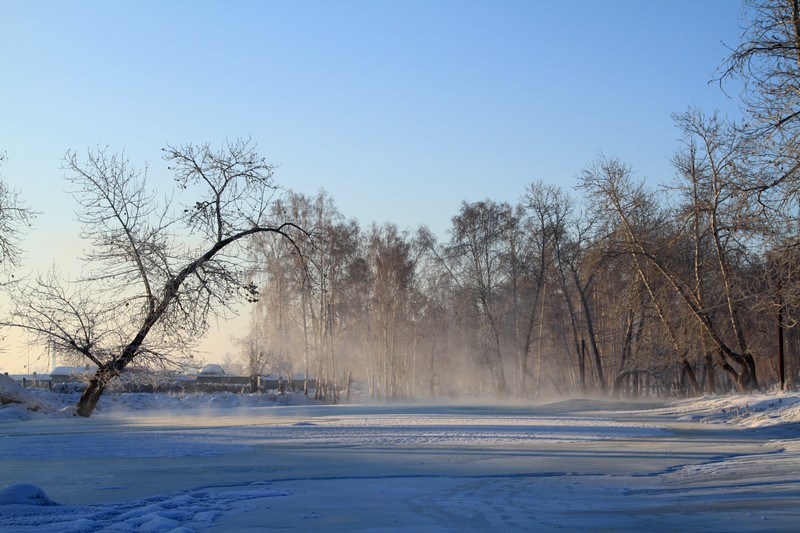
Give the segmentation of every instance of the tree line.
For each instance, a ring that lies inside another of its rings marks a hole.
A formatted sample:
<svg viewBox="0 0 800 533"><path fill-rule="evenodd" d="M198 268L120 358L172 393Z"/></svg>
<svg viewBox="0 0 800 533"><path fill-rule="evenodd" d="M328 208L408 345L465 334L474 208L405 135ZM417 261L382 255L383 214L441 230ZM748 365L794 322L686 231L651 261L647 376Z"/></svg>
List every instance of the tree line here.
<svg viewBox="0 0 800 533"><path fill-rule="evenodd" d="M638 177L624 161L602 156L579 172L580 206L573 192L542 182L531 183L516 205L490 200L463 203L442 242L424 226L412 235L389 223L363 228L340 213L327 193L310 197L296 192L274 207L309 230L316 240L299 243L301 252L310 258L307 270L299 269L294 250L273 242L259 247L253 277L264 285L244 346L251 371L306 372L331 383L334 396L353 376L367 384L372 397L468 394L521 396L588 391L636 395L644 393L694 394L732 390L750 391L767 385L793 386L798 373L797 282L800 85L800 19L796 2L789 0L752 0L745 2L746 24L740 43L720 69L719 82L741 81L742 123L694 108L673 116L682 138L671 160L675 174L657 185Z"/></svg>
<svg viewBox="0 0 800 533"><path fill-rule="evenodd" d="M579 171L579 191L569 191L542 181L530 183L514 205L490 199L462 204L444 237L422 227L412 233L388 223L362 226L339 211L329 194L284 193L273 181L273 167L259 155L251 139L230 140L217 148L206 144L166 145L161 156L174 177L172 190L151 190L145 171L103 148L67 152L63 163L87 244L86 267L76 279L66 279L56 270L1 285L12 302L1 325L26 330L32 341L94 364L98 368L76 407L76 414L90 416L107 385L131 366L172 367L188 362L211 319L229 316L243 300L254 304L251 331L240 343L250 372L315 375L317 397L336 402L352 383L364 384L373 398L476 395L525 398L547 394L694 394L732 390L750 391L767 386L793 387L797 378L800 222L800 11L795 0L748 0L742 40L719 71L719 83L741 82L742 122L692 108L673 117L683 137L673 154L674 175L657 184L637 176L623 160L601 156ZM17 267L24 231L36 214L0 182L0 263Z"/></svg>
<svg viewBox="0 0 800 533"><path fill-rule="evenodd" d="M736 181L743 169L737 155L724 150L720 118L691 111L676 118L687 133L685 144L675 155L675 178L660 187L651 187L620 160L600 157L580 172L580 186L586 200L582 209L571 192L545 182L530 183L516 205L490 200L463 203L452 219L447 238L440 241L426 226L406 233L390 223L362 226L345 218L329 195L292 193L274 207L305 227L313 237L291 245L269 239L256 246L253 280L263 289L253 311L250 332L242 344L250 373L312 374L335 395L352 380L365 384L373 398L483 394L510 398L582 393L645 394L694 394L755 389L762 385L792 385L798 370L796 250L797 235L786 234L788 221L761 207L763 200L742 190ZM783 364L779 359L779 340L789 352ZM298 253L308 257L307 265L299 264Z"/></svg>

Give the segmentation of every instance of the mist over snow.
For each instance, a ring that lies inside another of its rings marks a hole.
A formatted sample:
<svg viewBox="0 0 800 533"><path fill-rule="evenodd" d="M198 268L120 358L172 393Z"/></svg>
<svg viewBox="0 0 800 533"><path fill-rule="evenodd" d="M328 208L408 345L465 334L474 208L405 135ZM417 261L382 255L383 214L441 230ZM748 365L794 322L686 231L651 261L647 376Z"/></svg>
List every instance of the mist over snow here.
<svg viewBox="0 0 800 533"><path fill-rule="evenodd" d="M504 404L407 403L322 405L297 394L109 394L103 398L94 417L87 419L71 415L76 395L22 388L12 380L0 375L0 530L5 532L188 531L259 531L277 529L304 531L532 531L568 530L661 531L793 531L800 516L796 503L800 494L800 394L782 393L649 402L572 399L532 405Z"/></svg>

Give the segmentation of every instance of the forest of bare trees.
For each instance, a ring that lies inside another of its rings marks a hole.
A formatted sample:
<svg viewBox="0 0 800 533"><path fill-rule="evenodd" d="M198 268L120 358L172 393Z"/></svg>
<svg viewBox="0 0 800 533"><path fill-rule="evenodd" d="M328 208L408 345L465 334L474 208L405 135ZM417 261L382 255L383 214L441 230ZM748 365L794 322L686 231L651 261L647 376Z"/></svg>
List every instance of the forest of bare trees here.
<svg viewBox="0 0 800 533"><path fill-rule="evenodd" d="M752 16L737 47L720 70L719 83L741 82L744 123L735 123L715 113L691 108L673 117L682 139L677 147L665 147L665 156L672 151L673 175L646 180L622 160L600 156L579 171L577 192L536 180L521 192L515 205L488 199L462 203L443 239L424 226L412 234L388 223L365 228L339 211L330 195L292 194L275 209L284 210L311 235L300 252L283 241L267 241L257 248L253 280L263 287L245 344L250 371L319 377L318 396L331 400L357 382L374 398L479 395L525 398L551 394L686 395L777 386L793 387L798 375L800 285L797 280L800 155L797 142L800 124L800 13L792 0L754 0L746 3ZM298 260L297 253L308 255L308 269Z"/></svg>
<svg viewBox="0 0 800 533"><path fill-rule="evenodd" d="M479 394L506 397L532 397L551 394L610 393L622 395L685 394L742 390L794 381L800 340L795 326L797 282L791 275L795 247L783 248L762 228L772 227L770 221L741 210L752 209L725 168L715 167L727 154L706 154L697 139L691 139L675 156L676 178L662 187L650 187L619 160L600 158L586 167L580 177L588 208L577 209L574 195L558 187L535 181L514 206L489 200L465 202L453 217L448 240L439 242L425 226L412 235L389 223L362 228L339 212L330 196L293 194L278 209L287 209L309 229L309 269L304 269L293 246L272 239L257 248L259 270L252 275L264 289L252 317L251 333L246 341L249 371L317 376L331 387L317 392L331 400L352 381L363 385L374 398ZM781 333L786 351L782 375L778 345ZM717 119L685 114L679 121Z"/></svg>

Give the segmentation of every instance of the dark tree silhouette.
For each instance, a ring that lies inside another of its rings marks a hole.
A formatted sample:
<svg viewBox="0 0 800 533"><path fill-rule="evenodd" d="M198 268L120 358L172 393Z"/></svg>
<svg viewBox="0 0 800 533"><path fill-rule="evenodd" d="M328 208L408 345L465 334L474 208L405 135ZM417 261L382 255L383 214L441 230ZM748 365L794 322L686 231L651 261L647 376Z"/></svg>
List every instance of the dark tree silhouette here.
<svg viewBox="0 0 800 533"><path fill-rule="evenodd" d="M64 282L54 273L18 289L12 323L33 333L39 340L53 343L57 348L83 356L98 367L76 407L77 414L90 417L107 384L135 360L166 361L175 353L186 353L206 331L210 318L232 312L239 301L256 299L257 289L247 278L245 242L254 235L272 234L292 242L303 230L291 221L273 219L270 208L276 195L272 166L259 157L251 140L235 140L216 150L206 145L166 146L162 156L175 176L173 196L160 203L156 192L147 188L146 173L136 170L123 155L109 155L104 149L90 150L83 161L72 151L64 158L67 177L79 206L78 219L84 226L82 237L92 244L85 258L88 273L76 281Z"/></svg>

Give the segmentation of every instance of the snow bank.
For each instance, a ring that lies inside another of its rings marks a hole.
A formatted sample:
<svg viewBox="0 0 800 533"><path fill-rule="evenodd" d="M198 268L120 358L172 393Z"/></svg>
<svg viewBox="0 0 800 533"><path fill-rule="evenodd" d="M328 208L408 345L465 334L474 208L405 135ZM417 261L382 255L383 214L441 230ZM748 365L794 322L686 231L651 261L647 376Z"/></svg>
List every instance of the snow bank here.
<svg viewBox="0 0 800 533"><path fill-rule="evenodd" d="M24 388L12 378L4 374L0 374L0 422L11 420L25 420L33 417L32 413L42 411L49 412L53 412L53 407L47 399L39 396L29 390Z"/></svg>
<svg viewBox="0 0 800 533"><path fill-rule="evenodd" d="M678 415L680 419L708 423L721 423L750 428L764 428L800 424L800 393L790 392L773 392L769 393L733 395L686 400L679 402L661 411L665 414L673 414Z"/></svg>
<svg viewBox="0 0 800 533"><path fill-rule="evenodd" d="M682 420L716 423L734 424L741 427L760 428L800 424L800 393L784 392L772 392L759 394L714 396L677 401L659 409L647 409L649 413L675 416ZM157 410L189 413L196 410L241 408L292 405L303 405L319 403L299 393L273 394L201 393L107 393L100 400L96 413L126 413ZM24 388L10 377L0 374L0 423L25 420L46 416L72 416L72 408L79 399L79 392L59 393L46 390ZM599 403L587 401L580 403L572 402L570 411L581 411L580 406L588 407ZM631 405L620 402L613 410L629 410ZM598 402L608 407L609 402Z"/></svg>
<svg viewBox="0 0 800 533"><path fill-rule="evenodd" d="M0 506L5 505L24 505L45 506L58 505L46 495L42 489L34 485L25 483L21 483L8 486L0 491Z"/></svg>
<svg viewBox="0 0 800 533"><path fill-rule="evenodd" d="M227 392L178 394L174 393L118 393L106 392L101 398L96 410L96 414L122 414L146 411L197 412L208 410L291 405L306 405L320 403L300 393L273 394L269 393L239 394ZM32 388L27 390L8 376L0 375L0 423L21 421L50 416L73 416L73 408L81 395L77 392L62 393Z"/></svg>

